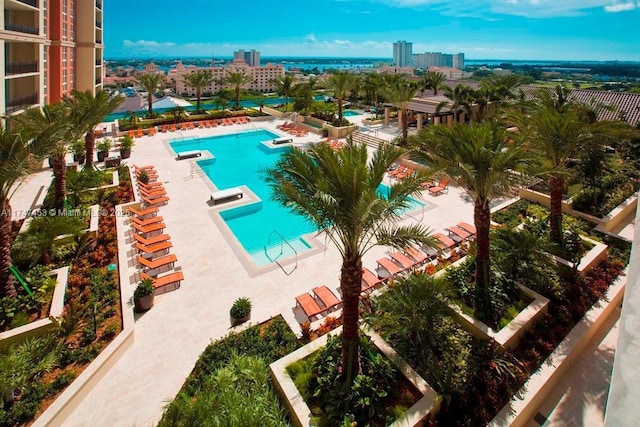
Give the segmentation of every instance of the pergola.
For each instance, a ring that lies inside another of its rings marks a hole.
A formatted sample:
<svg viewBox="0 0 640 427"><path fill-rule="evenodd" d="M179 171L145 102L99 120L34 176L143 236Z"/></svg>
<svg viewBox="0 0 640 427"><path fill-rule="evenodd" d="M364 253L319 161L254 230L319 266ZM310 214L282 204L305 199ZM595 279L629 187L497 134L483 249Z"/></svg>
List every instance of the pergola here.
<svg viewBox="0 0 640 427"><path fill-rule="evenodd" d="M442 102L450 103L451 102L448 98L439 96L434 96L427 98L414 98L408 103L407 110L415 114L417 123L417 130L422 130L423 120L426 118L434 124L445 123L452 123L454 119L454 113L449 106L444 105L438 110L438 106ZM391 108L398 108L394 105L389 103L384 103L384 121L385 125L389 125L389 117ZM399 125L401 125L402 118L399 118Z"/></svg>

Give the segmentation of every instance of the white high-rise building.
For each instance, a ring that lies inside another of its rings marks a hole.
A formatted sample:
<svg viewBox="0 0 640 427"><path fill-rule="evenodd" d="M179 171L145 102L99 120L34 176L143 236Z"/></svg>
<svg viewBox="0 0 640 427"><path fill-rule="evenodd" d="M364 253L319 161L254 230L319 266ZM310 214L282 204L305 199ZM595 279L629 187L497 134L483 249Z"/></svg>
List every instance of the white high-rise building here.
<svg viewBox="0 0 640 427"><path fill-rule="evenodd" d="M394 65L398 67L409 67L413 66L412 47L412 43L404 41L400 41L393 43L393 57Z"/></svg>
<svg viewBox="0 0 640 427"><path fill-rule="evenodd" d="M260 67L260 52L253 49L248 52L242 49L233 53L233 61L236 62L244 61L248 65L254 67Z"/></svg>

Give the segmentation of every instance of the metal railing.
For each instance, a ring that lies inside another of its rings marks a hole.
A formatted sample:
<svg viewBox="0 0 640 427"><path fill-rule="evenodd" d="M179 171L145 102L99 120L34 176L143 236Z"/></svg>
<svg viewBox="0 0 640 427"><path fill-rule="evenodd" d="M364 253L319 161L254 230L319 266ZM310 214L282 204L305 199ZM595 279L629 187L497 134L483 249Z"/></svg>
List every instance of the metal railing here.
<svg viewBox="0 0 640 427"><path fill-rule="evenodd" d="M38 8L38 0L16 0L24 4L31 6L35 8Z"/></svg>
<svg viewBox="0 0 640 427"><path fill-rule="evenodd" d="M29 73L38 72L38 65L37 61L26 61L24 62L13 62L5 64L5 71L6 75L11 75Z"/></svg>
<svg viewBox="0 0 640 427"><path fill-rule="evenodd" d="M25 106L33 105L38 103L38 92L32 94L6 100L6 111L11 112L16 111L21 109Z"/></svg>
<svg viewBox="0 0 640 427"><path fill-rule="evenodd" d="M278 265L287 276L292 274L296 270L298 266L298 254L294 247L277 231L275 230L269 234L267 243L264 248L264 251L267 258ZM295 257L295 263L293 267L290 271L285 270L284 266L279 263L278 259L284 255L284 246L285 244L292 250ZM274 258L267 252L272 245L271 241L273 234L280 238L280 246L279 244L280 251Z"/></svg>
<svg viewBox="0 0 640 427"><path fill-rule="evenodd" d="M10 23L5 23L5 30L37 35L39 34L39 29L36 27L34 27L26 25Z"/></svg>

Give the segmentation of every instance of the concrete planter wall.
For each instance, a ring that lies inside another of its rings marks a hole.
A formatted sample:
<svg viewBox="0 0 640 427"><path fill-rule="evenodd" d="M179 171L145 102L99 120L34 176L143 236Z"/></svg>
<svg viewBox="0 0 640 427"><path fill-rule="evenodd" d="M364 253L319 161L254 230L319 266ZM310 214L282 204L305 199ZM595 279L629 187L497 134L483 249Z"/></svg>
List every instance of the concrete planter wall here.
<svg viewBox="0 0 640 427"><path fill-rule="evenodd" d="M581 277L584 277L587 272L598 265L608 257L608 246L600 242L591 239L584 236L579 236L584 240L594 245L580 260L577 267L572 263L560 257L550 254L549 255L556 263L564 265L572 269L575 267Z"/></svg>
<svg viewBox="0 0 640 427"><path fill-rule="evenodd" d="M263 106L263 112L277 118L283 118L287 117L293 113L290 112L284 113L272 108L265 106Z"/></svg>
<svg viewBox="0 0 640 427"><path fill-rule="evenodd" d="M310 355L325 345L329 335L339 335L343 328L340 327L271 364L270 371L278 390L283 397L290 413L292 423L297 426L311 426L311 412L286 370L289 365ZM419 425L420 421L437 412L440 406L440 398L435 391L377 334L365 325L361 328L384 355L390 360L424 396L410 408L403 417L390 424L395 427L406 427Z"/></svg>
<svg viewBox="0 0 640 427"><path fill-rule="evenodd" d="M0 333L0 348L5 348L14 345L20 344L27 339L42 336L52 330L56 325L53 319L57 320L61 318L64 310L64 299L66 291L69 267L62 267L49 272L51 276L56 276L56 283L53 294L51 304L47 318L40 319L34 322Z"/></svg>
<svg viewBox="0 0 640 427"><path fill-rule="evenodd" d="M382 124L384 123L384 119L375 120L371 119L363 119L362 122L363 124L368 125L375 125Z"/></svg>

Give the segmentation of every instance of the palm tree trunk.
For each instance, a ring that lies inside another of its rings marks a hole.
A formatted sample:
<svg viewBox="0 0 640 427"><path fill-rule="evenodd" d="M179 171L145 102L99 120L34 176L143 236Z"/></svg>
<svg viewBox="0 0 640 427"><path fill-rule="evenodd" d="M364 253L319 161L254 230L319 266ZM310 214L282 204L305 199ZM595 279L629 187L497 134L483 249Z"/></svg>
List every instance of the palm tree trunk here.
<svg viewBox="0 0 640 427"><path fill-rule="evenodd" d="M153 109L152 105L153 101L153 95L151 91L150 90L148 97L148 116L149 118L153 117Z"/></svg>
<svg viewBox="0 0 640 427"><path fill-rule="evenodd" d="M564 178L559 175L552 175L549 177L550 199L550 237L553 242L560 244L562 241L562 228L561 224L562 218L562 198L564 191Z"/></svg>
<svg viewBox="0 0 640 427"><path fill-rule="evenodd" d="M14 284L14 280L10 272L11 261L10 254L11 250L12 232L11 219L12 215L9 200L5 199L4 204L4 210L0 214L0 297L15 297L17 294Z"/></svg>
<svg viewBox="0 0 640 427"><path fill-rule="evenodd" d="M196 97L197 95L197 107L196 111L199 112L200 112L201 96L200 90L197 90Z"/></svg>
<svg viewBox="0 0 640 427"><path fill-rule="evenodd" d="M402 108L401 111L402 123L403 143L404 146L407 142L408 134L408 119L407 114L408 110L406 108Z"/></svg>
<svg viewBox="0 0 640 427"><path fill-rule="evenodd" d="M490 210L488 204L483 201L476 201L474 207L474 223L477 232L476 241L477 248L476 265L476 287L478 291L477 295L478 299L477 304L480 313L487 318L491 315L489 308L489 297L488 293L490 273L490 240L489 236L490 230Z"/></svg>
<svg viewBox="0 0 640 427"><path fill-rule="evenodd" d="M362 280L362 263L360 258L352 258L345 257L342 263L340 284L343 300L342 322L343 326L342 339L342 362L343 374L349 384L350 384L359 371L359 342L358 323L359 313L358 311Z"/></svg>
<svg viewBox="0 0 640 427"><path fill-rule="evenodd" d="M343 112L342 109L342 98L338 98L338 117L340 122L340 126L342 123Z"/></svg>
<svg viewBox="0 0 640 427"><path fill-rule="evenodd" d="M240 87L241 86L236 86L235 91L236 103L236 107L239 107L240 88Z"/></svg>
<svg viewBox="0 0 640 427"><path fill-rule="evenodd" d="M66 176L66 167L64 154L57 153L52 156L52 162L55 186L55 195L54 208L58 211L62 211L65 207Z"/></svg>
<svg viewBox="0 0 640 427"><path fill-rule="evenodd" d="M85 166L89 167L93 165L95 137L92 129L86 133L85 138Z"/></svg>

